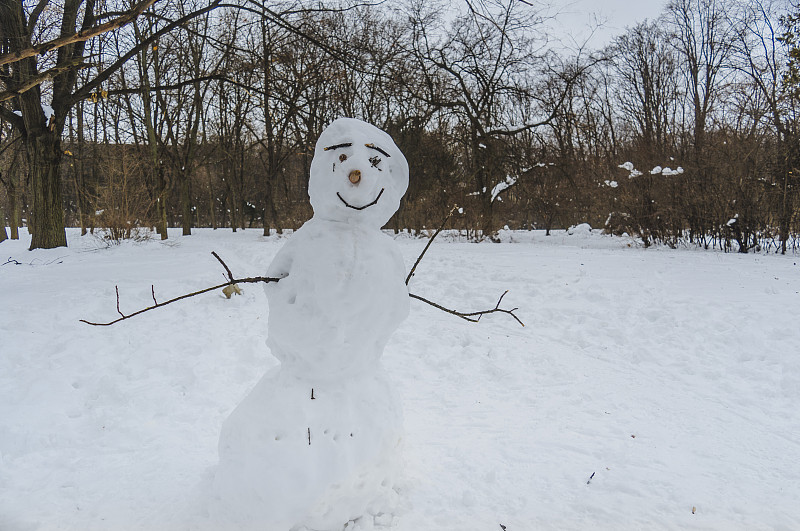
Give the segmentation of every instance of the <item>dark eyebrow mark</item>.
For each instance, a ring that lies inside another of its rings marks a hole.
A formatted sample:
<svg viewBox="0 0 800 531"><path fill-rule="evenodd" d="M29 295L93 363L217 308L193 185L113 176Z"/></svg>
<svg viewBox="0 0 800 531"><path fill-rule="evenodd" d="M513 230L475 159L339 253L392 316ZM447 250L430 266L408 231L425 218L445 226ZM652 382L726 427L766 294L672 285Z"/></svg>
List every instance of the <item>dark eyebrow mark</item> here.
<svg viewBox="0 0 800 531"><path fill-rule="evenodd" d="M385 156L388 157L392 157L388 153L379 147L371 143L365 144L366 147L373 149L379 152Z"/></svg>
<svg viewBox="0 0 800 531"><path fill-rule="evenodd" d="M339 144L327 147L324 148L324 151L333 150L344 147L348 147L352 146L352 143L341 143L343 144Z"/></svg>

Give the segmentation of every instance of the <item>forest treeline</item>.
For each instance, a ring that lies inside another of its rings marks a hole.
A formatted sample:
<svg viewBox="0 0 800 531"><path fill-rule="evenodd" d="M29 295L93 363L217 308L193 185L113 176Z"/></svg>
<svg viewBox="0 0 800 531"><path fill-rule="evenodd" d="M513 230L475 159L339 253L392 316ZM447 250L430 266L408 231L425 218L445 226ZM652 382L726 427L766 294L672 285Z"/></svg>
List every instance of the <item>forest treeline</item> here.
<svg viewBox="0 0 800 531"><path fill-rule="evenodd" d="M339 115L360 118L389 132L410 162L410 189L388 228L418 230L437 226L455 204L464 210L450 222L474 238L493 237L501 227L554 230L582 222L641 238L645 245L691 243L741 251L797 249L800 226L800 3L763 0L670 0L660 18L629 27L602 50L556 44L548 36L548 13L534 3L515 0L465 0L461 2L321 3L202 0L125 2L86 0L0 0L0 220L5 219L13 239L23 225L33 234L31 248L65 246L64 225L102 231L112 239L138 237L152 229L166 239L168 227L257 228L267 231L299 227L311 214L306 187L315 140L324 127Z"/></svg>

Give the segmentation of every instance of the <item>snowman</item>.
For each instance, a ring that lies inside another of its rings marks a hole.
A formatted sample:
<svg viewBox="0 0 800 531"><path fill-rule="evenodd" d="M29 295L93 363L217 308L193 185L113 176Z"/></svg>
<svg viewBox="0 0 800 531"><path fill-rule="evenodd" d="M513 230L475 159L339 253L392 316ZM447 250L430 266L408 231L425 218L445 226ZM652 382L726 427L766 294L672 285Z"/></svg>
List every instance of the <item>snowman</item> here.
<svg viewBox="0 0 800 531"><path fill-rule="evenodd" d="M397 497L394 487L398 472L402 434L402 414L399 402L379 361L391 334L408 315L409 303L402 257L393 240L379 231L399 206L408 184L408 162L387 133L359 120L344 118L334 121L319 137L310 169L309 196L315 215L286 242L269 267L266 275L282 279L265 287L269 304L268 347L281 364L266 374L224 423L219 442L219 464L213 484L220 517L239 528L284 531L300 529L341 530L350 521L390 514Z"/></svg>

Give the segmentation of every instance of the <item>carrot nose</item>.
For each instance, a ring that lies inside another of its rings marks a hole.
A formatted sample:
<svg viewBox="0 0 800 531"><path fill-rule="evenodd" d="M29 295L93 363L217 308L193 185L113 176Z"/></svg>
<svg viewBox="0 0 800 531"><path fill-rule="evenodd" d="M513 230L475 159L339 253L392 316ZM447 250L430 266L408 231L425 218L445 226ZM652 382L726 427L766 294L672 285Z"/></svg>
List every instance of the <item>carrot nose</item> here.
<svg viewBox="0 0 800 531"><path fill-rule="evenodd" d="M361 178L361 171L356 169L352 170L349 174L349 179L352 184L357 184L360 182Z"/></svg>

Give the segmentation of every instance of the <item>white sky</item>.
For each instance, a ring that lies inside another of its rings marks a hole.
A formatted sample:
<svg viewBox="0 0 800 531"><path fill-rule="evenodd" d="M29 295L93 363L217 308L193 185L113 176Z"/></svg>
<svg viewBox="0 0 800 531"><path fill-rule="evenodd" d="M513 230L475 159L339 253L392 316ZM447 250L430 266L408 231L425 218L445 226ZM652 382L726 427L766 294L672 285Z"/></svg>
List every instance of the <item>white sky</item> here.
<svg viewBox="0 0 800 531"><path fill-rule="evenodd" d="M604 25L597 30L589 42L591 47L598 48L607 44L616 36L622 33L626 27L632 26L645 19L653 19L658 18L668 0L549 0L553 13L558 15L552 25L554 36L565 39L571 34L576 35L579 44L590 36L590 27L595 26L598 21Z"/></svg>

